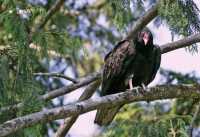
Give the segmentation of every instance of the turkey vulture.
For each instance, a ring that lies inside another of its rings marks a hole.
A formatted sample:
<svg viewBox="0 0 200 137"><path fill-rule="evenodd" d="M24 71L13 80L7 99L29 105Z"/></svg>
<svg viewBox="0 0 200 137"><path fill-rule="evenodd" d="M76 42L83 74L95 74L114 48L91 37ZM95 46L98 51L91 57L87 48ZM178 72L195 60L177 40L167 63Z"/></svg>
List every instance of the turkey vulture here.
<svg viewBox="0 0 200 137"><path fill-rule="evenodd" d="M139 32L137 37L133 40L125 40L118 43L113 50L106 55L104 61L105 63L103 72L102 89L99 96L103 96L123 91L127 89L133 89L133 87L138 86L146 87L154 78L160 66L161 55L161 51L159 47L153 44L153 38L152 34L148 28L146 28ZM101 126L103 125L107 125L111 122L118 111L123 105L119 106L108 108L100 108L97 112L95 120L95 124L96 123Z"/></svg>

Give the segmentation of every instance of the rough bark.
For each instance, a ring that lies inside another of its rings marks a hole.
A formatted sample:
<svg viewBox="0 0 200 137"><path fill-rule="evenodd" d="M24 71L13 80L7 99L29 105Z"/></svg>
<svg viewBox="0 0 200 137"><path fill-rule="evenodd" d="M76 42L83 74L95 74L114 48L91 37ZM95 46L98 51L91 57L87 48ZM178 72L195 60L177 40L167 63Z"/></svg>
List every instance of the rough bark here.
<svg viewBox="0 0 200 137"><path fill-rule="evenodd" d="M182 98L200 98L200 86L198 85L162 85L164 86L159 86L148 89L151 91L144 93L142 96L141 94L137 95L135 89L131 91L127 91L116 94L100 97L94 99L90 99L61 107L46 110L28 115L10 120L0 125L0 137L2 137L10 134L20 129L31 126L38 123L43 123L58 119L59 119L72 116L76 116L79 114L81 114L92 110L101 108L102 106L106 107L109 106L114 106L127 103L139 101L147 101L145 100L151 101L159 99L163 99ZM142 93L142 88L141 91Z"/></svg>

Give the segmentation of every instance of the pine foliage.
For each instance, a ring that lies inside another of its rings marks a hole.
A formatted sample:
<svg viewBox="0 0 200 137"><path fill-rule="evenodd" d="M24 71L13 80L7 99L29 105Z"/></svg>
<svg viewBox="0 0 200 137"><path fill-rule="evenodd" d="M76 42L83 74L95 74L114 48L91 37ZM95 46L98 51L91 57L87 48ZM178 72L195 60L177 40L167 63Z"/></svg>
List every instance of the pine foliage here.
<svg viewBox="0 0 200 137"><path fill-rule="evenodd" d="M170 0L161 0L159 10L161 17L166 20L171 30L174 31L174 32L185 36L190 35L195 32L195 33L200 31L200 27L199 20L200 22L199 13L200 11L195 3L191 0L174 0L176 1Z"/></svg>
<svg viewBox="0 0 200 137"><path fill-rule="evenodd" d="M35 78L33 74L39 70L44 70L41 60L49 57L47 50L52 50L61 54L71 56L78 49L81 47L81 39L72 37L64 30L64 26L59 26L59 28L49 29L54 24L50 22L43 30L37 30L37 27L46 15L48 11L44 7L32 5L26 1L8 0L4 0L0 2L2 10L0 14L0 39L1 43L0 62L0 108L7 106L16 104L22 102L25 104L22 109L13 112L3 113L0 114L0 124L10 119L41 110L45 106L43 102L38 101L38 96L44 94L46 90ZM38 125L31 128L21 131L17 132L16 134L10 136L18 136L22 137L37 136L37 137L42 136L48 132L43 133L44 125ZM30 48L29 45L33 43L40 47L39 51Z"/></svg>

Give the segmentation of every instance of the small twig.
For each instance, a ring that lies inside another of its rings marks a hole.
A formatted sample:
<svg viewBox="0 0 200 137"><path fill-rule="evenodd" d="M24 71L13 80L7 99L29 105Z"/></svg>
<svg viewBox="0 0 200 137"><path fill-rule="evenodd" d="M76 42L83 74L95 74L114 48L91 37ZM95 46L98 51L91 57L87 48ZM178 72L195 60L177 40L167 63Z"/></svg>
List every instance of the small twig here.
<svg viewBox="0 0 200 137"><path fill-rule="evenodd" d="M64 123L57 131L55 135L55 137L65 137L66 133L67 134L71 127L77 119L79 115L75 115L75 116L68 118L64 119ZM101 81L99 80L96 81L92 83L85 89L83 93L80 97L78 101L82 101L90 98L98 87L99 87Z"/></svg>
<svg viewBox="0 0 200 137"><path fill-rule="evenodd" d="M72 78L64 75L63 74L55 73L35 73L32 75L39 76L43 76L54 77L63 78L70 81L74 83L78 83L78 80Z"/></svg>

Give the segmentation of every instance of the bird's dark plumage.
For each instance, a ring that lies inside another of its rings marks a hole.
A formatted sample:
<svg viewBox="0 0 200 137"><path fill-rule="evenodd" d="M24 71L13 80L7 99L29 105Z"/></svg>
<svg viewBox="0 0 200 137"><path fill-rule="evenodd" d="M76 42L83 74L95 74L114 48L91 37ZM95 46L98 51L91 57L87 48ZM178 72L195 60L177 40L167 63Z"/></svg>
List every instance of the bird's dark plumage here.
<svg viewBox="0 0 200 137"><path fill-rule="evenodd" d="M142 84L147 85L154 79L157 72L160 66L161 52L159 46L153 45L153 37L150 31L146 28L140 32L135 40L126 40L119 42L111 52L106 55L105 59L105 63L103 73L102 90L100 94L102 96L113 94L119 92L124 91L129 88L128 81L133 74L132 83L133 86L141 86ZM123 105L109 108L102 108L98 110L96 115L95 122L100 125L108 125L113 119L116 114Z"/></svg>

